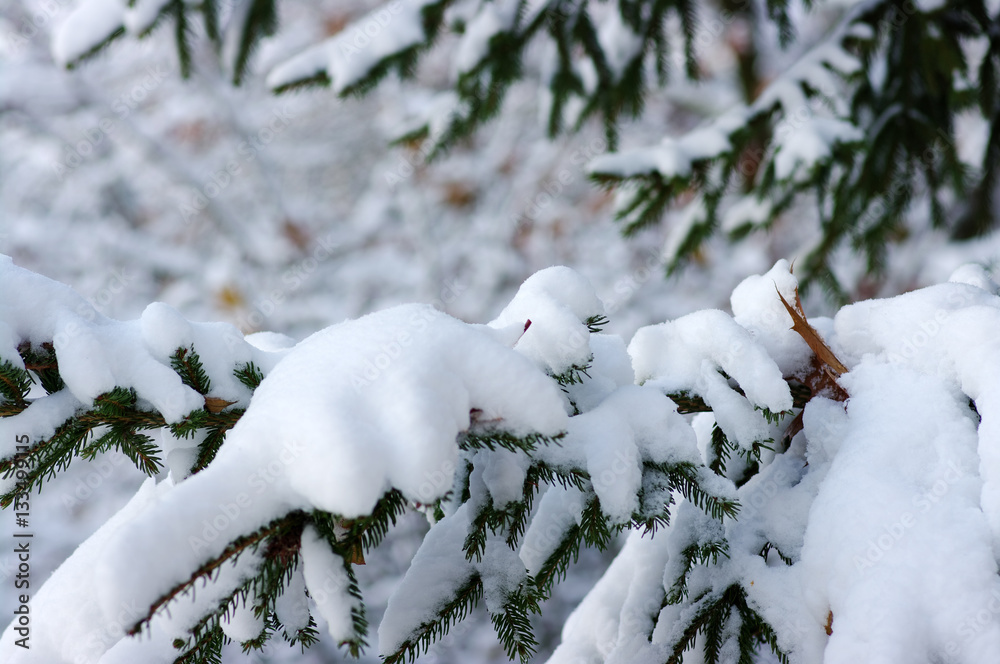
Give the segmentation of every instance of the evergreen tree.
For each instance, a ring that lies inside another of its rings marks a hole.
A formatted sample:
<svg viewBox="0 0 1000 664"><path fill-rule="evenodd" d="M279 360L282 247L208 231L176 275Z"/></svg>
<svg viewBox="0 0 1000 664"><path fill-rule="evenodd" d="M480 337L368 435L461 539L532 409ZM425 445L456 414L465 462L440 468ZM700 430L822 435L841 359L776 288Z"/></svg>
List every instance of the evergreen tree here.
<svg viewBox="0 0 1000 664"><path fill-rule="evenodd" d="M988 662L1000 646L1000 622L992 608L1000 588L994 544L1000 537L999 467L995 453L998 287L980 267L961 268L948 284L844 307L833 320L807 322L787 262L743 282L732 295L733 315L711 309L639 330L630 342L602 333L603 307L584 279L567 268L549 268L529 278L499 317L485 326L465 324L425 305L404 305L322 330L290 348L222 324L191 323L163 304L151 304L137 321L106 320L69 289L4 261L0 265L2 431L0 501L26 530L33 497L71 464L117 450L150 477L128 504L74 553L40 589L25 588L21 611L0 638L2 658L11 662L220 661L222 646L235 640L248 652L278 637L306 649L324 628L349 654L358 655L371 643L364 593L354 572L408 508L422 511L432 525L378 627L378 651L387 662L411 661L483 603L507 656L527 662L537 648L531 621L557 582L569 575L582 547L624 546L567 624L551 662L681 661L689 650L713 663L757 661L767 651L783 662L856 662L877 651L892 661ZM106 624L124 620L123 629L108 639Z"/></svg>
<svg viewBox="0 0 1000 664"><path fill-rule="evenodd" d="M807 2L805 10L823 14L830 27L816 43L797 44L792 9L785 0L769 0L764 7L746 1L726 0L717 7L681 0L619 0L615 2L494 0L401 0L380 6L334 36L273 68L266 80L277 93L312 84L330 85L341 95L364 94L392 72L409 78L432 46L445 50L454 63L454 76L423 117L416 117L400 140L425 139L431 157L472 133L500 112L508 86L527 75L537 78L547 97L547 127L553 135L593 118L603 123L611 150L616 150L620 123L642 115L646 95L672 78L699 76L698 48L732 25L740 25L744 43L736 48L742 103L685 135L666 138L657 146L613 152L590 163L591 178L618 191L617 216L626 235L670 217L671 233L664 255L671 273L696 253L704 240L719 231L737 239L810 206L818 216L821 235L797 266L803 288L816 281L840 301L848 296L833 269L834 253L845 249L862 253L869 273L880 274L889 245L922 228L922 218L957 241L975 237L994 228L998 134L998 18L984 2L917 2L865 1L837 11ZM101 0L89 0L63 24L53 46L58 59L71 67L125 33L143 36L162 22L173 22L182 72L189 73L191 40L202 34L219 52L236 84L247 76L255 44L278 29L279 4L272 0L234 3L135 0L127 10ZM984 150L970 163L955 148L958 116L976 118L986 138ZM801 52L794 64L772 80L761 81L759 51L777 46Z"/></svg>
<svg viewBox="0 0 1000 664"><path fill-rule="evenodd" d="M537 273L489 326L466 325L427 307L400 307L323 330L290 349L243 336L230 326L190 323L164 305L151 305L137 322L105 320L65 287L0 263L0 459L0 503L16 513L73 461L118 451L152 479L31 598L34 635L15 618L0 640L4 661L219 661L224 644L237 641L248 652L277 637L304 648L317 641L320 625L353 656L371 643L363 591L354 570L408 508L424 512L432 526L378 629L378 651L388 661L412 661L482 602L507 655L525 662L537 648L530 621L584 547L624 546L569 622L552 662L678 661L693 651L707 662L819 661L984 662L1000 651L998 550L1000 519L995 413L997 286L981 268L965 267L950 282L892 299L847 305L831 320L806 321L797 292L812 281L843 297L831 260L842 246L863 252L872 271L881 268L888 243L906 234L915 208L959 240L991 229L995 183L997 21L982 3L864 3L845 10L784 74L764 84L755 63L766 34L795 48L793 11L785 2L725 3L715 10L688 2L464 2L399 0L272 70L267 83L278 92L323 83L346 95L366 92L392 72L409 77L432 45L451 50L457 75L427 117L416 120L401 140L427 140L430 155L454 145L500 112L506 89L527 74L528 47L537 48L552 135L597 118L615 150L622 120L641 116L644 95L671 76L698 76L698 35L738 20L749 28L738 63L744 103L693 131L650 148L612 152L590 164L595 181L620 188L619 215L628 234L673 215L668 267L673 271L719 229L738 238L807 203L816 207L824 235L792 276L787 262L738 286L731 315L709 310L640 330L630 342L600 332L606 313L584 279L563 268ZM255 45L278 29L278 3L153 0L129 4L89 0L64 23L53 48L70 67L127 33L142 35L172 21L182 71L189 74L191 41L203 33L240 84L250 72ZM987 126L988 144L972 169L954 147L959 113L976 116ZM122 605L139 607L118 639L93 650L86 637L118 616Z"/></svg>

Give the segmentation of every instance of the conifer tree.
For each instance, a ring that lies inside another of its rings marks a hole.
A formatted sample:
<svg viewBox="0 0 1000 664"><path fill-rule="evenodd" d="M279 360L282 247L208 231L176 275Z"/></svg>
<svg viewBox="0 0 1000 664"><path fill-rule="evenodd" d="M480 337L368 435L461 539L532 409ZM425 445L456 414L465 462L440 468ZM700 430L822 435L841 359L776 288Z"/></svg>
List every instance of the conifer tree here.
<svg viewBox="0 0 1000 664"><path fill-rule="evenodd" d="M601 332L606 312L582 278L562 268L534 275L499 317L486 326L467 325L426 307L400 307L323 330L290 349L247 338L230 326L190 323L164 305L151 305L138 321L110 321L60 285L0 262L0 430L12 433L0 441L0 505L16 511L72 463L119 451L151 478L125 508L76 552L37 594L31 607L45 638L22 653L15 621L0 640L4 661L139 661L168 654L178 662L214 662L229 641L250 651L278 638L305 649L326 632L354 656L375 642L355 570L405 510L422 510L432 525L377 630L378 654L392 662L412 660L482 604L508 657L527 662L537 647L530 621L584 547L623 547L569 622L551 662L679 661L693 651L706 662L754 662L767 653L783 662L929 661L985 662L1000 650L996 545L1000 540L1000 468L996 448L997 286L981 268L966 267L947 283L891 299L846 305L833 319L807 320L797 293L812 281L843 297L830 260L848 245L877 272L890 242L906 234L912 210L925 205L932 223L961 240L992 228L996 161L997 20L983 3L862 3L844 11L783 75L761 84L754 64L763 34L776 34L784 47L798 44L788 3L724 3L719 11L688 2L467 2L403 0L386 5L270 72L267 83L278 92L322 83L345 95L365 93L391 73L410 76L430 47L453 49L456 75L430 115L414 122L403 140L427 139L432 154L448 148L500 113L506 89L525 75L528 44L540 43L549 133L571 130L591 118L602 122L613 150L622 120L641 115L644 95L671 76L698 76L698 33L717 22L746 21L752 35L738 62L745 104L654 147L613 152L590 164L594 180L620 189L618 215L627 234L670 217L669 269L674 270L719 230L740 238L804 204L816 206L824 235L792 275L787 262L742 283L733 294L731 315L709 310L639 330L630 343ZM183 73L189 74L191 41L205 35L239 84L251 73L255 45L280 28L274 2L86 1L66 21L53 48L71 67L123 35L172 26ZM987 126L988 143L974 168L962 161L956 146L956 116L974 114ZM126 604L141 606L119 641L89 653L85 637ZM97 597L96 609L83 611L82 597Z"/></svg>
<svg viewBox="0 0 1000 664"><path fill-rule="evenodd" d="M603 307L584 279L567 268L549 268L528 279L508 306L487 326L468 325L424 305L404 305L324 329L292 347L241 334L229 325L189 322L164 304L152 304L137 321L106 320L69 289L3 261L1 267L0 427L7 433L0 451L0 504L18 514L69 465L117 451L150 477L126 506L77 550L43 586L21 600L31 618L13 620L0 639L0 656L11 662L219 661L224 644L237 641L248 652L278 638L306 649L326 632L354 657L373 644L363 588L355 572L405 510L421 510L432 525L377 628L377 651L388 662L412 661L483 604L508 657L528 662L537 647L531 620L585 547L624 546L567 623L551 662L680 661L692 650L709 663L755 662L767 651L782 662L855 662L875 649L895 661L988 662L1000 644L1000 623L990 611L1000 590L994 544L1000 532L995 376L1000 356L998 287L981 267L962 267L946 285L844 307L833 320L806 320L787 261L743 282L733 293L731 315L711 309L639 330L629 343L603 332ZM111 639L92 637L124 614L128 624Z"/></svg>
<svg viewBox="0 0 1000 664"><path fill-rule="evenodd" d="M499 113L509 85L529 75L545 91L548 132L554 135L593 119L603 124L612 152L593 161L588 169L595 182L619 190L616 215L627 235L667 219L671 234L664 252L669 273L691 258L707 238L720 231L735 239L771 227L780 216L811 208L819 219L820 237L797 264L803 288L816 281L839 301L847 295L831 266L835 252L846 249L864 255L867 271L877 276L884 267L888 246L929 224L957 241L978 236L993 229L997 162L998 18L984 2L900 2L868 0L840 10L807 1L805 11L822 14L829 27L814 43L798 43L793 12L785 0L769 0L763 8L751 2L694 3L687 0L617 0L609 4L574 0L469 0L400 0L379 6L329 39L282 63L266 75L276 93L314 84L328 85L341 95L365 94L391 73L412 78L423 56L432 48L446 49L455 64L453 78L422 117L414 117L400 140L426 139L431 157L474 132ZM62 27L53 46L58 60L72 67L124 34L144 35L161 23L173 23L182 73L189 74L191 41L201 35L216 47L236 84L252 69L252 51L262 38L280 29L276 0L192 3L134 0L126 10L100 0L87 0ZM618 150L619 124L642 115L645 96L671 80L699 76L699 49L734 24L746 35L736 51L743 102L684 135L665 137L658 146ZM975 117L987 139L980 155L970 162L956 149L958 116ZM758 54L764 47L802 53L787 71L763 81Z"/></svg>

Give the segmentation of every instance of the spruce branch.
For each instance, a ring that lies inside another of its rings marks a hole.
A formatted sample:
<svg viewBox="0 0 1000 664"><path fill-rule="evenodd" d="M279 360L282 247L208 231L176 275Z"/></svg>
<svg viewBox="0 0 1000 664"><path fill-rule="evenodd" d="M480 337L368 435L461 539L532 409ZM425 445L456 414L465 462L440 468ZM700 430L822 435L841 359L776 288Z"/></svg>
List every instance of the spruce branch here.
<svg viewBox="0 0 1000 664"><path fill-rule="evenodd" d="M207 561L200 566L184 581L176 585L169 591L153 602L142 618L129 627L127 634L131 636L139 634L144 626L148 624L159 611L181 596L194 592L195 584L200 580L206 580L219 571L223 564L228 561L235 562L244 552L257 550L264 545L269 545L265 551L263 571L272 573L263 579L252 579L244 584L243 592L252 584L256 583L263 589L265 583L277 587L275 575L277 571L281 576L292 573L287 569L293 558L285 554L286 548L282 545L291 538L296 531L300 536L306 517L304 513L297 511L274 520L253 533L239 537L228 545L219 556ZM227 605L234 594L241 591L238 589L224 601ZM270 548L272 541L277 543L274 549ZM211 618L213 613L204 620Z"/></svg>
<svg viewBox="0 0 1000 664"><path fill-rule="evenodd" d="M513 452L531 453L540 445L544 445L556 443L565 436L565 432L560 433L553 436L548 436L538 433L530 433L521 437L487 423L470 428L470 430L459 434L458 442L459 446L463 451L474 450L490 450L503 449Z"/></svg>
<svg viewBox="0 0 1000 664"><path fill-rule="evenodd" d="M663 605L677 604L685 600L688 595L687 578L696 565L716 565L720 556L728 558L728 543L724 540L711 540L693 543L681 551L681 569L665 596Z"/></svg>
<svg viewBox="0 0 1000 664"><path fill-rule="evenodd" d="M732 664L720 658L721 651L728 640L733 637L730 627L731 621L735 621L737 626L735 637L739 655L738 664L755 664L759 647L766 644L781 664L788 664L788 657L779 647L775 631L748 603L746 591L738 584L733 584L722 590L708 590L691 604L695 609L680 636L674 644L666 664L681 664L684 652L694 648L697 636L701 634L704 638L704 659L707 664Z"/></svg>
<svg viewBox="0 0 1000 664"><path fill-rule="evenodd" d="M739 503L730 499L713 495L705 491L701 486L702 472L711 472L708 468L697 466L689 462L669 463L661 463L645 462L646 473L652 470L664 474L669 480L671 486L678 491L690 502L714 518L720 520L726 517L735 518L739 511Z"/></svg>
<svg viewBox="0 0 1000 664"><path fill-rule="evenodd" d="M36 347L28 342L24 342L18 346L18 350L25 364L26 369L38 377L38 382L49 395L64 389L65 385L59 373L58 362L53 345L49 343L43 343Z"/></svg>
<svg viewBox="0 0 1000 664"><path fill-rule="evenodd" d="M202 364L200 357L193 346L186 348L178 348L171 357L171 366L181 378L184 384L203 395L207 395L211 390L211 381Z"/></svg>
<svg viewBox="0 0 1000 664"><path fill-rule="evenodd" d="M248 363L239 365L235 370L234 374L238 380L252 392L260 385L264 377L263 373L257 365L252 361Z"/></svg>
<svg viewBox="0 0 1000 664"><path fill-rule="evenodd" d="M481 578L478 573L473 573L460 587L453 598L446 603L431 620L422 622L394 653L385 656L384 660L385 664L396 664L415 661L420 654L427 652L433 643L447 635L451 627L465 619L483 597L483 586Z"/></svg>
<svg viewBox="0 0 1000 664"><path fill-rule="evenodd" d="M32 383L31 378L27 370L18 367L8 360L4 360L0 365L0 395L7 401L12 403L20 411L27 407L26 399Z"/></svg>
<svg viewBox="0 0 1000 664"><path fill-rule="evenodd" d="M550 594L555 584L565 579L571 563L577 562L583 539L582 529L578 524L574 524L564 532L557 546L541 566L539 570L534 576L533 580L539 596L547 598Z"/></svg>
<svg viewBox="0 0 1000 664"><path fill-rule="evenodd" d="M529 587L522 584L518 592L513 593L509 596L499 612L491 614L491 621L507 656L511 660L518 659L522 664L526 664L535 653L538 643L534 635L530 621L530 614L540 612L537 599L530 592L524 592Z"/></svg>

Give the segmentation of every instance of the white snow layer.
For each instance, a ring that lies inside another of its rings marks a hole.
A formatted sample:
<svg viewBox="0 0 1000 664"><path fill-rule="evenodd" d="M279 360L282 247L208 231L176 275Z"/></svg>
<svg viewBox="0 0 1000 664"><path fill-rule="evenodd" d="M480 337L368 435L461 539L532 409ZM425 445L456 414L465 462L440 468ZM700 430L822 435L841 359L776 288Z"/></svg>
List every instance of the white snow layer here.
<svg viewBox="0 0 1000 664"><path fill-rule="evenodd" d="M567 267L551 267L534 274L524 282L511 302L489 326L514 341L514 347L544 369L558 375L572 366L585 364L591 356L588 329L585 322L588 318L604 315L604 308L589 282L582 276Z"/></svg>
<svg viewBox="0 0 1000 664"><path fill-rule="evenodd" d="M509 31L514 27L521 0L500 0L495 2L482 3L478 11L467 24L455 54L455 68L457 74L465 74L476 68L488 53L491 40L498 34Z"/></svg>
<svg viewBox="0 0 1000 664"><path fill-rule="evenodd" d="M32 598L36 649L16 648L11 626L0 639L2 662L171 662L172 641L255 571L260 559L246 553L194 597L182 597L152 619L144 641L105 635L109 624L131 626L147 608L236 539L295 509L322 509L350 518L367 514L387 489L395 487L414 503L431 504L453 488L460 459L456 436L470 427L471 410L515 433L566 434L559 442L531 453L554 468L586 470L603 510L617 523L628 522L636 508L644 463L701 463L714 422L742 446L777 439L790 420L770 426L755 408L790 411L792 398L782 376L801 376L812 358L776 295L792 300L797 285L785 261L739 285L732 295L733 316L712 309L639 330L628 347L631 369L621 339L588 333L583 321L604 311L587 283L572 271L557 267L535 275L490 326L468 325L425 306L402 306L325 329L288 350L287 340L272 340L278 354L267 354L223 326L190 323L162 304L150 305L138 321L118 322L101 317L69 289L2 261L0 268L0 358L21 365L17 344L53 340L68 386L0 424L36 438L48 436L70 414L113 385L134 386L144 403L178 419L201 405L200 396L174 383L168 357L179 345L199 348L219 395L247 398L230 376L236 361L259 361L270 370L211 465L194 475L147 482L126 507L78 549ZM739 516L719 522L680 498L669 527L650 538L633 534L604 577L573 615L552 661L661 662L684 617L678 604L659 607L677 577L683 546L725 537L729 554L713 565L697 565L687 579L690 594L713 593L739 583L750 606L775 628L779 645L796 663L990 661L1000 649L998 557L1000 550L1000 350L1000 297L986 272L966 265L946 284L844 307L832 321L815 321L849 371L839 381L850 397L846 404L817 396L803 409L801 429L785 450L762 455L760 472L739 488L703 467L702 487L714 495L741 501ZM473 451L472 501L445 509L447 516L432 527L378 629L381 653L393 652L464 585L479 579L490 611L500 611L511 592L538 570L582 515L587 493L555 485L544 490L517 552L491 534L481 560L467 561L462 546L472 527L472 511L489 499L498 510L520 495L529 459L524 453ZM350 636L352 607L344 564L307 528L302 561L277 608L287 630L307 625L306 587L335 637ZM583 412L568 418L563 394L547 373L592 360L586 389L567 391ZM686 391L702 396L715 411L686 419L665 395ZM235 607L225 629L235 638L248 638L260 624ZM101 644L81 651L96 632Z"/></svg>
<svg viewBox="0 0 1000 664"><path fill-rule="evenodd" d="M701 395L714 411L719 425L731 439L746 447L769 437L769 428L765 419L754 407L766 408L775 413L792 409L792 397L780 369L761 344L729 315L719 310L705 310L682 317L674 321L642 328L636 332L629 346L637 381L642 384L655 387L666 393L692 392ZM744 391L745 397L734 390L720 370L733 379Z"/></svg>
<svg viewBox="0 0 1000 664"><path fill-rule="evenodd" d="M306 588L316 604L319 615L327 622L327 629L336 642L350 640L354 635L353 619L352 612L361 612L361 601L348 593L350 581L343 558L331 550L329 545L312 526L308 526L303 530L301 552L304 579Z"/></svg>
<svg viewBox="0 0 1000 664"><path fill-rule="evenodd" d="M62 66L67 66L94 49L122 27L126 16L126 5L124 0L85 0L75 8L54 30L51 48L54 60Z"/></svg>
<svg viewBox="0 0 1000 664"><path fill-rule="evenodd" d="M330 77L334 91L339 93L362 80L383 59L395 55L421 43L426 39L423 28L422 10L438 0L396 0L369 13L334 36L310 48L277 66L267 77L267 86L277 88L324 73Z"/></svg>
<svg viewBox="0 0 1000 664"><path fill-rule="evenodd" d="M832 117L815 116L814 111L818 104L810 103L805 87L837 103L838 74L852 74L861 68L860 61L843 48L842 41L853 33L855 13L848 16L826 40L802 57L788 70L773 80L749 107L737 107L678 138L666 137L657 146L636 148L598 156L587 165L590 173L626 178L656 173L668 180L689 177L696 162L707 162L732 152L732 135L752 120L779 106L782 112L775 130L775 169L779 180L806 175L816 163L828 157L836 144L862 140L862 132L848 122ZM617 47L608 51L618 66L624 66L634 46L627 27L611 11L611 17L601 28L599 37L615 33ZM727 227L754 219L745 217L748 211L759 217L764 210L737 209Z"/></svg>

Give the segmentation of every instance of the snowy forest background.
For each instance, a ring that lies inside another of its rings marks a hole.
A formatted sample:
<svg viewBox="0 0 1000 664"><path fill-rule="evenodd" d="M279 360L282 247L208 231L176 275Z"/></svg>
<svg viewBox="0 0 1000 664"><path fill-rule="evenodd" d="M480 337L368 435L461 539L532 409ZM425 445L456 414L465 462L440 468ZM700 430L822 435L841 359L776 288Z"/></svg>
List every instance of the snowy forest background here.
<svg viewBox="0 0 1000 664"><path fill-rule="evenodd" d="M51 32L73 9L70 0L11 0L0 7L0 250L18 265L70 285L109 318L134 319L152 301L164 301L192 320L229 321L245 332L272 330L299 339L322 327L399 303L428 302L463 320L482 323L495 317L529 275L549 265L569 265L590 280L609 311L608 331L630 338L637 328L703 309L728 309L730 293L746 276L766 273L778 259L796 259L818 236L815 212L809 205L794 205L765 233L755 233L738 243L714 236L681 274L664 279L665 226L654 226L626 239L612 220L612 196L587 180L586 164L608 148L603 129L593 122L574 134L546 139L531 60L524 80L512 88L500 117L430 164L417 144L389 146L407 119L449 75L450 60L432 53L421 65L416 85L387 81L362 99L340 99L327 88L274 96L262 76L281 60L335 33L379 3L361 0L280 3L281 32L263 41L244 85L233 88L204 41L195 42L194 74L183 81L171 31L159 30L143 40L127 39L71 72L53 63ZM740 100L739 55L746 27L739 22L705 25L697 36L702 80L696 85L679 77L650 95L643 118L622 123L621 147L643 146L690 129ZM144 477L112 456L95 463L73 465L34 500L40 526L33 575L41 580L130 497ZM961 264L976 260L991 268L1000 249L996 235L953 244L920 208L910 211L908 237L890 248L884 274L876 279L847 247L836 254L835 269L852 300L892 295L943 281ZM428 526L419 515L410 515L359 575L376 616ZM784 50L771 38L758 39L757 73L762 84L786 69L843 14L850 2L827 2L809 14L793 6L792 19L799 39ZM539 626L540 660L557 645L562 622L613 556L589 551L546 608ZM459 626L421 662L507 661L483 613ZM341 662L336 645L326 639L303 655L276 642L248 661ZM987 131L982 119L971 113L958 119L956 149L971 167L980 161ZM13 569L11 513L4 510L0 530L0 584ZM838 306L817 287L803 299L810 315L830 315ZM9 615L15 598L0 592L0 615ZM191 212L199 191L211 198L206 210Z"/></svg>

